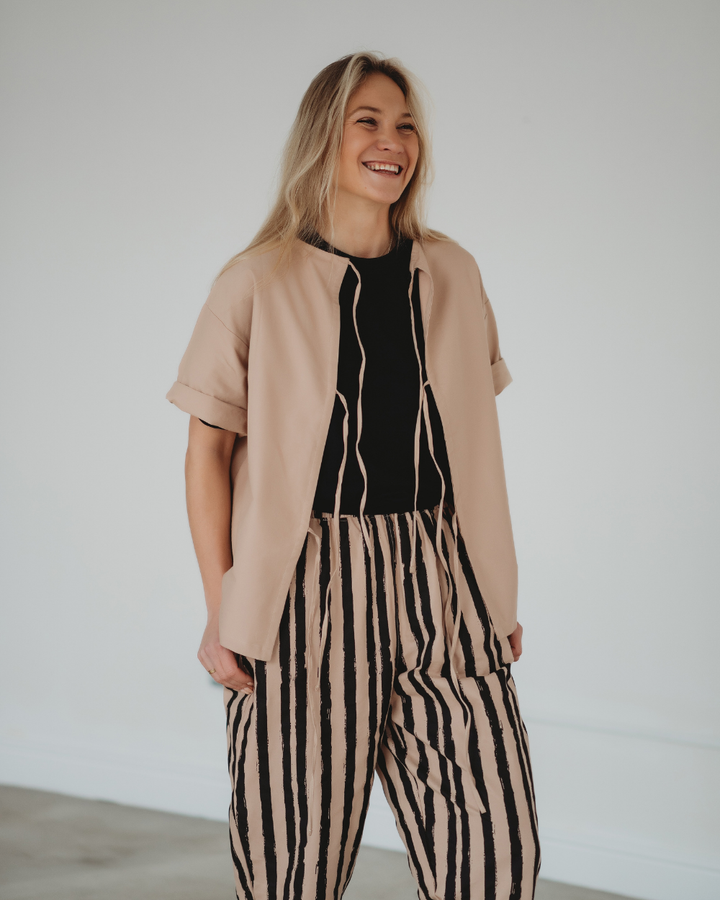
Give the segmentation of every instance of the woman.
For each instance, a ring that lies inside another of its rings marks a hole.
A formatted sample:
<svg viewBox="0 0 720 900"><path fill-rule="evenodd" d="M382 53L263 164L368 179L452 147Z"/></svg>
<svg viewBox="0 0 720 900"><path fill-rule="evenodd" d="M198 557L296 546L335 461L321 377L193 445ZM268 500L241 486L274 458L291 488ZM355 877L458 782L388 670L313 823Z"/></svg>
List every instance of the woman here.
<svg viewBox="0 0 720 900"><path fill-rule="evenodd" d="M208 622L197 657L224 688L231 784L230 832L238 898L340 898L354 867L375 769L396 819L421 898L532 898L540 857L528 745L509 665L520 657L522 629L516 619L516 569L494 396L511 380L498 348L495 320L474 259L454 242L423 226L421 203L430 168L428 133L412 77L398 62L359 52L320 71L304 96L286 147L278 201L254 241L222 269L203 308L168 399L191 414L186 467L188 514L208 606Z"/></svg>

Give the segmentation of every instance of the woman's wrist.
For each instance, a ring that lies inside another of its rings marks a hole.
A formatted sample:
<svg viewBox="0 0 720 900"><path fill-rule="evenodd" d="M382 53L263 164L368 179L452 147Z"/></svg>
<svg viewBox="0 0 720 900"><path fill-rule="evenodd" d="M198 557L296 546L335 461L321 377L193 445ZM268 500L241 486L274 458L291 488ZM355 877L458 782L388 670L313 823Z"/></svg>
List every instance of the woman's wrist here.
<svg viewBox="0 0 720 900"><path fill-rule="evenodd" d="M206 595L207 618L207 622L208 626L212 624L218 624L219 622L220 600L210 599Z"/></svg>

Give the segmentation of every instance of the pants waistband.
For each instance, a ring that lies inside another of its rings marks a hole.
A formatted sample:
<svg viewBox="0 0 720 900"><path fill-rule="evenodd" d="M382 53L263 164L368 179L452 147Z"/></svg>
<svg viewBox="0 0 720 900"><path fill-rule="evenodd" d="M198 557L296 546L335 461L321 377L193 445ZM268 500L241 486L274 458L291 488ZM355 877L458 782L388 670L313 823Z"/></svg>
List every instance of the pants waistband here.
<svg viewBox="0 0 720 900"><path fill-rule="evenodd" d="M389 512L369 513L364 513L362 518L366 520L378 517L389 516L399 516L418 514L425 512L436 514L440 507L439 501L434 506L423 509L394 511ZM329 511L321 511L313 509L311 515L312 519L320 519L324 518L333 519L333 513ZM359 513L339 513L339 518L345 518L360 519ZM451 516L454 512L452 505L445 501L443 507L446 514Z"/></svg>

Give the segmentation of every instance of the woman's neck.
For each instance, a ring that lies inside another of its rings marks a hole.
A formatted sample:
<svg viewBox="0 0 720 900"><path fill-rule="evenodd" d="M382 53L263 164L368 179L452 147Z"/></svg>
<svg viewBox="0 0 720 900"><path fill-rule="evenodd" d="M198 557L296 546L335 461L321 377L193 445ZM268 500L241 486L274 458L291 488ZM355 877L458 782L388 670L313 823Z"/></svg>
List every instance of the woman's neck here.
<svg viewBox="0 0 720 900"><path fill-rule="evenodd" d="M389 252L392 242L392 234L389 222L389 208L385 207L370 210L344 209L340 203L336 208L331 223L326 224L320 231L320 235L328 244L352 256L363 258L371 258L383 256Z"/></svg>

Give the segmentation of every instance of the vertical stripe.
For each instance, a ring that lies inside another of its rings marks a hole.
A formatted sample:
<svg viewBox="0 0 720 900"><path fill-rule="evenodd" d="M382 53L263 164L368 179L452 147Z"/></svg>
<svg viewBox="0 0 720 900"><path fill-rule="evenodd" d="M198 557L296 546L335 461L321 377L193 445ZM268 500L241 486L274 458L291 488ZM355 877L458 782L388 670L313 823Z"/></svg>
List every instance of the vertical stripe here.
<svg viewBox="0 0 720 900"><path fill-rule="evenodd" d="M522 846L520 842L519 816L512 784L512 776L504 740L504 729L498 706L491 693L491 687L485 679L478 679L478 687L483 701L488 722L492 732L495 749L495 764L502 788L505 805L505 818L510 844L510 871L511 887L508 900L516 900L520 896L518 892L522 873Z"/></svg>
<svg viewBox="0 0 720 900"><path fill-rule="evenodd" d="M495 850L493 820L491 815L486 815L482 817L482 835L484 878L484 892L483 897L487 900L493 900L496 896L497 863ZM476 716L473 714L471 721L471 752L470 757L476 784L482 801L487 810L491 808L489 796L485 782L480 747L480 740Z"/></svg>
<svg viewBox="0 0 720 900"><path fill-rule="evenodd" d="M277 875L277 856L272 803L273 783L278 787L272 776L270 769L268 719L268 703L266 669L265 662L258 661L255 667L254 691L256 702L255 707L257 742L259 793L263 799L261 806L261 821L263 840L265 875L269 897L276 897Z"/></svg>
<svg viewBox="0 0 720 900"><path fill-rule="evenodd" d="M350 832L350 823L355 793L355 751L357 744L357 690L355 648L355 636L353 608L353 592L352 571L347 519L340 522L340 553L342 573L343 645L343 669L342 674L343 692L336 702L342 702L345 710L345 722L344 739L347 750L344 771L344 808L342 820L338 866L333 896L337 897L339 888L342 883L342 874L346 849Z"/></svg>
<svg viewBox="0 0 720 900"><path fill-rule="evenodd" d="M302 572L303 578L297 583L295 596L294 663L293 679L295 690L295 707L289 714L294 726L295 738L295 787L299 834L296 863L292 877L293 893L288 893L288 898L300 897L305 874L305 855L308 839L309 812L308 808L307 755L308 730L307 713L308 693L306 655L306 600L305 579L307 575L304 554L301 559L303 569L298 568L298 575ZM308 541L304 547L307 552Z"/></svg>
<svg viewBox="0 0 720 900"><path fill-rule="evenodd" d="M483 599L473 571L462 535L460 535L458 541L458 551L466 584L471 594L475 611L482 624L485 639L484 644L485 655L490 665L489 671L495 671L503 662L502 648L499 641Z"/></svg>
<svg viewBox="0 0 720 900"><path fill-rule="evenodd" d="M241 741L238 747L238 735L242 720L238 710L246 696L225 688L226 706L228 719L229 747L229 755L231 759L231 779L234 783L230 811L230 839L233 865L239 889L249 896L253 875L244 807L244 770L238 766L238 756L243 757L247 742L247 735L250 722L248 717L245 721ZM241 807L244 813L238 812Z"/></svg>
<svg viewBox="0 0 720 900"><path fill-rule="evenodd" d="M225 689L229 769L231 778L230 835L238 898L253 900L341 900L355 865L376 769L396 820L421 900L532 900L540 857L528 742L503 641L495 630L478 587L460 533L455 537L450 515L437 509L359 517L341 515L336 529L327 513L313 519L289 589L276 649L268 662L240 660L255 676L255 689L251 697ZM435 545L437 517L442 514L440 557ZM339 560L339 573L330 580L332 559ZM450 647L456 625L458 642Z"/></svg>
<svg viewBox="0 0 720 900"><path fill-rule="evenodd" d="M515 741L516 752L521 762L519 768L525 800L525 809L531 813L528 817L535 851L534 856L537 861L534 871L533 886L536 882L540 863L540 850L539 837L536 819L536 810L534 793L527 740L527 732L520 716L517 704L517 697L514 682L508 664L507 669L507 677L502 682L503 700L507 716L506 720L510 725Z"/></svg>
<svg viewBox="0 0 720 900"><path fill-rule="evenodd" d="M341 895L346 889L357 858L374 776L374 768L379 742L379 721L385 719L379 703L380 678L383 666L386 662L385 656L390 650L389 646L381 646L377 632L377 625L382 616L379 609L384 603L384 582L382 576L376 581L374 576L382 573L382 549L380 542L377 518L371 518L368 525L373 548L363 546L366 603L365 616L366 649L365 662L367 669L368 697L368 718L366 735L365 758L359 824L352 840L345 868L346 875L343 882L338 881ZM380 562L380 573L372 567ZM365 738L362 734L358 739L358 744Z"/></svg>
<svg viewBox="0 0 720 900"><path fill-rule="evenodd" d="M333 786L332 781L334 760L332 752L323 752L324 748L331 750L333 743L333 735L331 715L332 691L330 656L333 650L333 631L330 613L331 590L329 569L330 563L329 540L324 533L329 552L321 558L321 605L320 632L313 635L313 640L319 640L323 629L326 629L326 643L321 661L319 690L320 702L320 751L319 762L321 771L320 786L320 817L319 850L317 865L318 897L327 897L328 856L333 830L331 816L331 806ZM323 531L329 534L331 531L328 523L324 520ZM310 801L316 804L318 800L313 796Z"/></svg>
<svg viewBox="0 0 720 900"><path fill-rule="evenodd" d="M283 887L283 897L289 899L289 884L295 860L296 846L296 827L291 748L291 719L289 713L291 706L291 675L290 604L285 607L280 627L279 640L280 694L280 704L283 714L281 718L281 727L283 795L285 814L286 844L289 849L289 862ZM298 562L298 577L302 563ZM299 558L304 561L304 554Z"/></svg>

